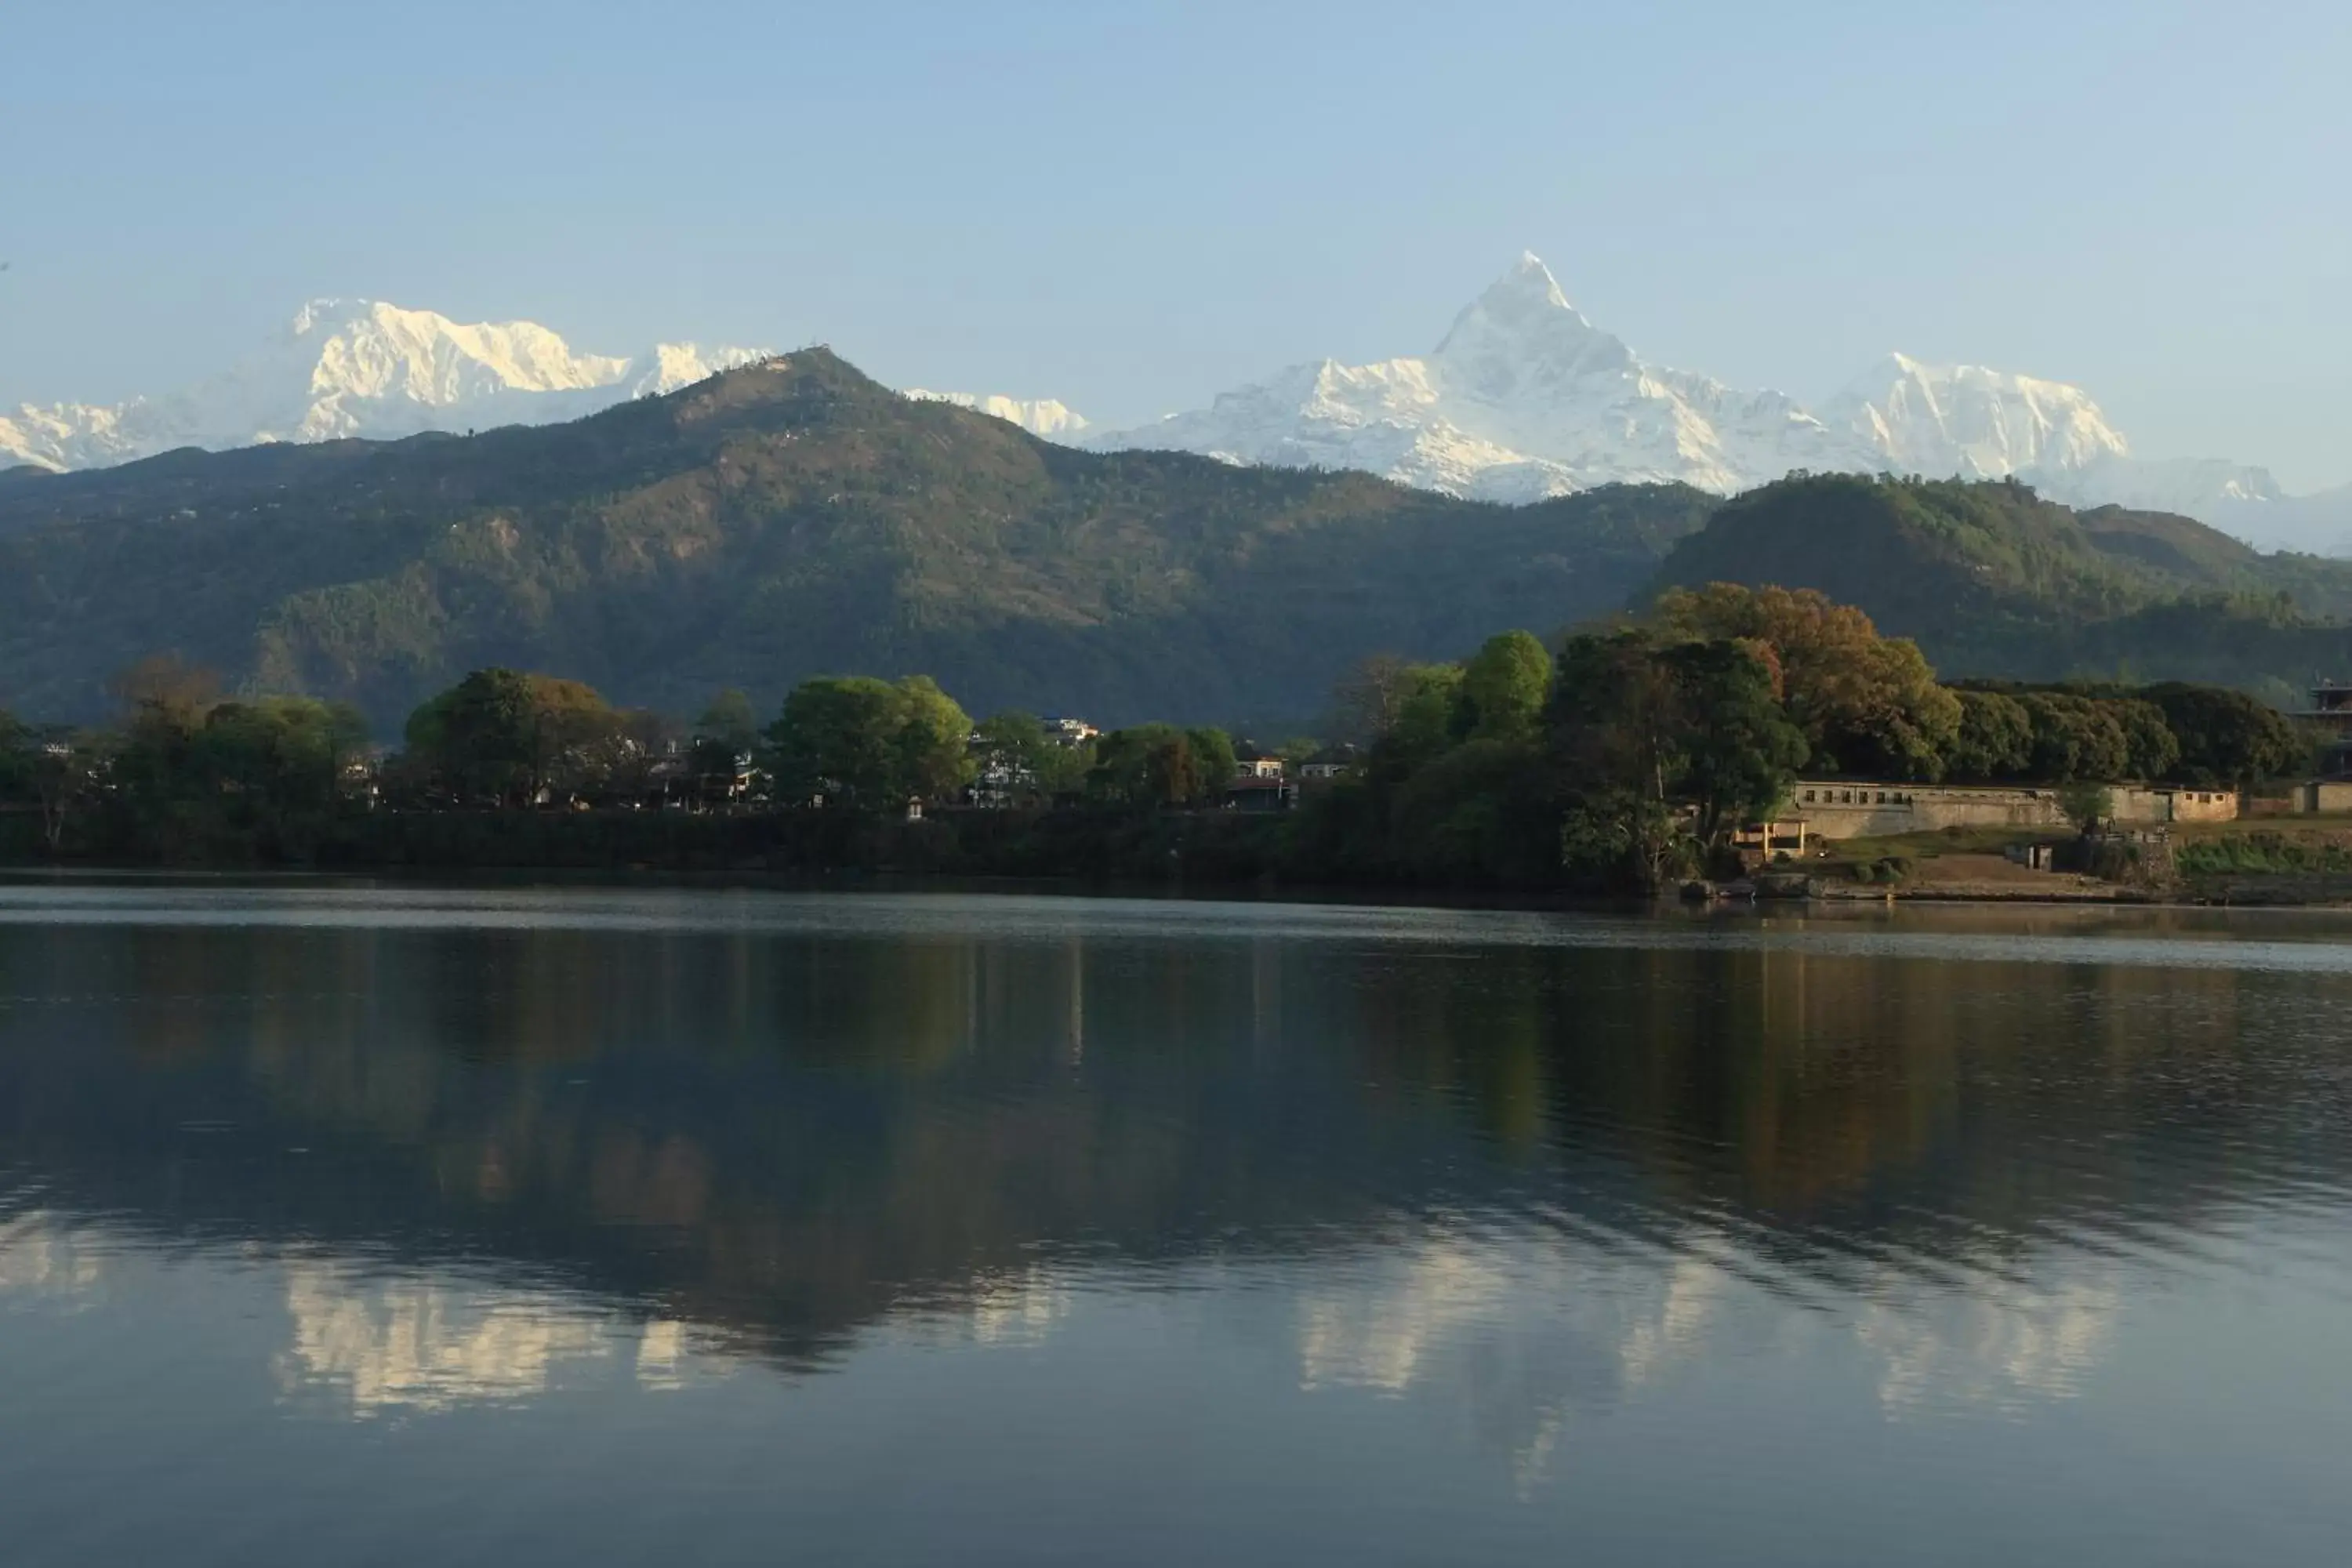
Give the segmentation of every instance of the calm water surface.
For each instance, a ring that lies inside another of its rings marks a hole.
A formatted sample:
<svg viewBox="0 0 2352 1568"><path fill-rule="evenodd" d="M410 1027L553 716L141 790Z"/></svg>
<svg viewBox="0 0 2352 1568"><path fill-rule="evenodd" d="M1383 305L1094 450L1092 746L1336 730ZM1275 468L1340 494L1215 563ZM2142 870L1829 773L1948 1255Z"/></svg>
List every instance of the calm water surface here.
<svg viewBox="0 0 2352 1568"><path fill-rule="evenodd" d="M2340 1564L2352 1537L2352 926L2320 919L2043 911L1666 920L995 898L27 884L0 883L0 1563L1427 1563Z"/></svg>

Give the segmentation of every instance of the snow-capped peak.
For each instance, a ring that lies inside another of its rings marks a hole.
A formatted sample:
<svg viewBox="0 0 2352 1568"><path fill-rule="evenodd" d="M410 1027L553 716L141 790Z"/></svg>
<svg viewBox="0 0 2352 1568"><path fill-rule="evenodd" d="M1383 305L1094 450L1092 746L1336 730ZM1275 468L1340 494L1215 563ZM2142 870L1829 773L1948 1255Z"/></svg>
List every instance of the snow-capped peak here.
<svg viewBox="0 0 2352 1568"><path fill-rule="evenodd" d="M1970 365L1937 366L1896 353L1889 354L1830 401L1823 413L1832 425L1877 448L1898 470L1995 478L2048 468L2074 470L2130 456L2128 442L2107 421L2095 401L2078 386Z"/></svg>
<svg viewBox="0 0 2352 1568"><path fill-rule="evenodd" d="M437 313L363 299L319 298L303 304L283 329L229 370L175 393L111 406L27 406L0 419L0 458L68 469L122 461L182 446L226 447L281 440L403 437L422 431L571 419L632 396L665 392L762 356L754 350L666 342L632 357L576 353L557 332L530 321L461 323Z"/></svg>
<svg viewBox="0 0 2352 1568"><path fill-rule="evenodd" d="M1210 407L1087 441L1096 447L1172 447L1245 461L1358 468L1455 494L1515 501L1615 481L1675 480L1728 494L1800 469L2024 478L2057 499L2084 503L2112 501L2214 517L2231 505L2279 495L2267 472L2224 463L2142 461L2081 387L1972 365L1937 365L1892 353L1813 413L1780 392L1737 390L1705 375L1651 364L1578 310L1540 258L1527 252L1464 309L1432 354L1354 367L1327 361L1295 366L1215 398Z"/></svg>
<svg viewBox="0 0 2352 1568"><path fill-rule="evenodd" d="M1068 441L1090 427L1087 419L1055 399L1023 400L1000 395L981 395L908 388L902 395L911 400L946 403L1008 421L1037 437Z"/></svg>
<svg viewBox="0 0 2352 1568"><path fill-rule="evenodd" d="M1286 369L1263 384L1220 395L1210 408L1090 442L1100 446L1172 447L1254 461L1370 468L1407 483L1492 499L1528 500L1607 482L1681 480L1727 491L1751 482L1755 473L1832 465L1841 449L1821 425L1778 394L1738 394L1706 377L1645 365L1623 341L1594 325L1576 309L1541 259L1528 252L1463 310L1432 354L1358 367L1326 362Z"/></svg>

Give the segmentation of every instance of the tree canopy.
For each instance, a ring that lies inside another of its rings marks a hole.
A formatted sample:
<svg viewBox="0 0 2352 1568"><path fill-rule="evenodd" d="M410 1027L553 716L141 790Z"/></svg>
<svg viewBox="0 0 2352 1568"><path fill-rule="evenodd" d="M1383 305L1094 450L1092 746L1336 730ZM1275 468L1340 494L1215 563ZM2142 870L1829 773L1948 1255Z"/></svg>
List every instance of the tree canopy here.
<svg viewBox="0 0 2352 1568"><path fill-rule="evenodd" d="M927 677L910 677L893 683L870 677L824 677L803 682L793 689L767 734L769 763L780 797L788 801L818 800L869 815L901 810L911 801L946 799L968 782L973 770L968 749L972 725L961 709Z"/></svg>

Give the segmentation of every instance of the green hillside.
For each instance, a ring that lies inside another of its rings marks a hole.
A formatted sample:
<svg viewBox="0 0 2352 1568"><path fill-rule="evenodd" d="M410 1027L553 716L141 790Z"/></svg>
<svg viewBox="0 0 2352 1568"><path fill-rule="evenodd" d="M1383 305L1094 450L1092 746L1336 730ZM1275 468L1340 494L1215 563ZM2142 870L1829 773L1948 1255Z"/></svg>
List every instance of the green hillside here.
<svg viewBox="0 0 2352 1568"><path fill-rule="evenodd" d="M167 456L86 475L0 475L0 707L58 717L95 711L108 675L148 653L171 648L251 687L356 700L386 731L421 698L485 664L562 671L626 702L690 710L721 686L743 686L765 707L815 672L934 673L974 712L1014 705L1109 720L1312 715L1347 666L1371 651L1455 657L1501 625L1552 626L1614 609L1649 578L1673 541L1702 524L1714 499L1682 488L1611 489L1520 510L1462 502L1356 475L1243 468L1173 453L1085 454L1038 442L1008 424L942 405L908 402L818 348L561 426Z"/></svg>
<svg viewBox="0 0 2352 1568"><path fill-rule="evenodd" d="M1704 528L1674 546L1654 586L1695 586L1712 581L1816 589L1866 610L1885 632L1915 637L1945 676L2052 679L2079 677L2195 680L2243 687L2284 702L2316 671L2352 672L2352 563L2305 556L2266 556L2190 519L2108 507L2077 513L2012 482L1916 481L1843 476L1798 476L1726 502Z"/></svg>

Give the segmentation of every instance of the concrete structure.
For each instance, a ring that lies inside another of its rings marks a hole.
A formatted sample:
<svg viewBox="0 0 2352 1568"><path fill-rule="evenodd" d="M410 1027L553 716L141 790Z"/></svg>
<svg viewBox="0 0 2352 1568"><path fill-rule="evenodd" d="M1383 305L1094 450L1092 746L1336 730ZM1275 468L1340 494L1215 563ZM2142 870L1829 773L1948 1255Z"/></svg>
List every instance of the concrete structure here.
<svg viewBox="0 0 2352 1568"><path fill-rule="evenodd" d="M1769 865L1776 857L1802 858L1807 851L1810 831L1808 823L1801 816L1740 826L1732 835L1732 846L1745 865L1754 868Z"/></svg>
<svg viewBox="0 0 2352 1568"><path fill-rule="evenodd" d="M1963 826L2063 827L2070 822L2055 790L1871 783L1801 779L1790 789L1792 814L1802 819L1811 837L1827 839L1892 836Z"/></svg>
<svg viewBox="0 0 2352 1568"><path fill-rule="evenodd" d="M2352 812L2352 780L2315 780L2297 787L2294 797L2297 813L2307 815L2326 813Z"/></svg>
<svg viewBox="0 0 2352 1568"><path fill-rule="evenodd" d="M2311 689L2312 707L2290 716L2326 731L2330 736L2320 763L2323 777L2336 779L2352 776L2352 686L2326 679Z"/></svg>
<svg viewBox="0 0 2352 1568"><path fill-rule="evenodd" d="M2242 800L2238 791L2118 785L2110 787L2111 818L2117 823L2151 824L2234 821L2242 815Z"/></svg>
<svg viewBox="0 0 2352 1568"><path fill-rule="evenodd" d="M1285 764L1278 756L1259 756L1239 760L1236 764L1236 777L1240 779L1283 779L1285 773Z"/></svg>
<svg viewBox="0 0 2352 1568"><path fill-rule="evenodd" d="M1892 836L1967 826L2064 827L2074 826L2054 788L1941 785L1803 780L1791 786L1793 813L1803 818L1811 837L1828 839ZM2151 824L2232 821L2241 816L2242 800L2237 791L2116 784L2108 786L2110 817L2117 823Z"/></svg>

